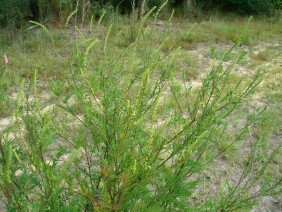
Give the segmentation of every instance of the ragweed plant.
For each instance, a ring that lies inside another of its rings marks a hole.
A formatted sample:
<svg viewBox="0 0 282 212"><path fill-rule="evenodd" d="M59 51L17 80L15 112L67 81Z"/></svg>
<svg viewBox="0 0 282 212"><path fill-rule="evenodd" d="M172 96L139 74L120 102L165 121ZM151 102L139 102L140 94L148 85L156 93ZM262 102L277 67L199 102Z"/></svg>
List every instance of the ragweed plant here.
<svg viewBox="0 0 282 212"><path fill-rule="evenodd" d="M36 73L27 90L23 83L17 97L17 105L12 127L1 133L0 139L0 187L8 210L93 211L167 211L171 210L192 211L198 210L225 211L249 208L254 204L253 200L259 196L275 193L281 184L281 178L265 183L261 190L252 194L251 189L262 179L267 166L278 152L279 147L272 151L264 161L259 160L261 156L258 149L262 140L250 143L250 155L245 158L241 176L235 186L228 182L223 182L224 188L214 197L207 197L202 203L191 198L204 182L202 173L218 158L231 147L245 138L260 114L260 111L246 113L244 125L230 132L233 125L234 114L255 90L264 73L259 72L252 80L245 79L237 80L232 79L232 68L243 58L244 54L231 54L236 45L224 53L220 62L211 66L210 70L198 88L191 88L184 71L183 76L180 80L177 71L172 64L176 55L173 49L164 54L161 50L163 43L156 49L144 48L145 39L150 39L146 34L145 23L153 9L139 23L136 37L130 46L121 52L111 40L110 34L112 27L108 28L107 35L102 39L85 39L82 34L74 52L76 61L72 76L64 81L51 81L50 86L53 92L52 98L56 103L51 109L43 106L36 94ZM99 54L94 57L92 48L99 49ZM226 145L226 133L231 133L230 140ZM218 148L221 143L225 142L224 148ZM223 65L228 57L228 66ZM260 166L255 165L260 161Z"/></svg>

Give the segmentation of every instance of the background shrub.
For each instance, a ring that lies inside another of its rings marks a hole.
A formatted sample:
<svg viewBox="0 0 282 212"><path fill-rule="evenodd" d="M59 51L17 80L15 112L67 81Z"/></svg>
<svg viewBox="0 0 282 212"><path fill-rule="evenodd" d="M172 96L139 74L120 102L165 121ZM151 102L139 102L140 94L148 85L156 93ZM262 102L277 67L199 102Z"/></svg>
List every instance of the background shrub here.
<svg viewBox="0 0 282 212"><path fill-rule="evenodd" d="M24 18L24 16L28 13L29 9L29 0L0 0L0 24L3 25L13 25L17 24L19 26L22 22Z"/></svg>
<svg viewBox="0 0 282 212"><path fill-rule="evenodd" d="M270 1L262 0L223 0L225 1L217 0L212 0L208 1L202 0L197 0L197 5L206 9L213 7L214 8L219 8L223 11L230 12L236 12L242 14L263 14L274 15L276 10L281 10L282 6L282 4L280 0L268 0Z"/></svg>
<svg viewBox="0 0 282 212"><path fill-rule="evenodd" d="M84 0L80 1L64 0L0 0L0 23L3 27L8 24L12 24L20 26L25 17L31 17L32 15L31 3L37 5L37 13L39 14L39 18L33 15L33 19L45 18L47 16L53 17L56 22L60 21L61 17L67 17L78 5L78 15L85 18L85 15L92 15L97 16L101 15L104 7L108 8L111 7L118 10L121 14L127 14L131 13L133 6L137 8L139 0L131 1L133 0L102 0L92 1ZM190 3L191 8L196 7L201 8L203 13L213 8L219 9L224 12L233 12L250 15L260 14L275 15L277 11L281 11L282 5L281 0L271 0L267 1L263 0L211 0L207 1L203 0L191 0ZM168 0L168 4L172 9L177 7L183 9L187 4L187 0ZM159 7L166 1L162 0L146 0L146 7L150 9L155 6ZM189 14L193 10L184 10ZM89 10L91 6L92 10ZM88 9L85 10L86 6ZM91 11L91 14L88 12Z"/></svg>

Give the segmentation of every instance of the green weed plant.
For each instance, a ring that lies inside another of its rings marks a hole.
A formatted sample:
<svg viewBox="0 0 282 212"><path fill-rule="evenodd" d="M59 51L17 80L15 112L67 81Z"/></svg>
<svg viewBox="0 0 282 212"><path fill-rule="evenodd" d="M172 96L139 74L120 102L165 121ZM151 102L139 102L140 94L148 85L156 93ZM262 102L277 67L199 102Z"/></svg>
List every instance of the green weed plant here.
<svg viewBox="0 0 282 212"><path fill-rule="evenodd" d="M17 102L12 125L0 133L0 190L8 211L176 211L221 211L244 210L252 207L257 197L278 193L281 185L281 179L266 180L259 191L252 193L251 189L261 181L268 166L279 150L278 146L262 160L259 148L264 140L260 139L251 143L249 155L244 158L243 169L238 181L234 185L227 180L222 182L223 188L214 196L208 196L202 203L192 198L203 184L209 184L201 174L216 160L235 144L245 139L254 123L263 111L246 112L245 124L236 130L227 130L234 125L230 120L254 91L265 73L257 73L252 80L242 79L234 81L232 74L233 67L243 58L243 54L232 54L237 44L224 53L219 64L213 65L199 87L193 88L188 83L184 71L182 81L176 78L177 73L172 63L175 56L173 49L164 53L161 45L155 49L142 49L144 40L148 38L145 23L152 10L138 23L135 38L131 44L120 53L110 40L111 26L103 40L98 38L88 39L80 38L74 51L76 63L71 76L64 80L50 80L50 86L55 104L52 108L41 104L37 96L37 73L30 81L28 86L23 82L20 87L17 97ZM91 52L93 48L99 49L99 54L93 58ZM230 62L228 67L222 66L227 57ZM229 142L225 141L227 133L231 133Z"/></svg>

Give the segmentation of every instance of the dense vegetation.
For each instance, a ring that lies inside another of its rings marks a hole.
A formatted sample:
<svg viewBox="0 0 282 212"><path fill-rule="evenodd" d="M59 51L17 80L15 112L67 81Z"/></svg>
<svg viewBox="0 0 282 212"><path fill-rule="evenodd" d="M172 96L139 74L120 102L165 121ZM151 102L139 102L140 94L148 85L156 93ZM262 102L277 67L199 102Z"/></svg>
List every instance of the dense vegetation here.
<svg viewBox="0 0 282 212"><path fill-rule="evenodd" d="M77 9L79 14L84 17L93 14L97 16L101 16L103 8L112 8L112 10L118 10L123 14L127 13L128 14L137 7L141 10L141 5L146 1L140 0L99 0L95 1L87 0L0 0L0 23L2 26L7 24L19 26L24 20L31 19L38 21L40 19L44 19L48 16L53 16L56 21L59 21L62 16L67 17L69 13ZM173 8L177 8L182 11L187 9L196 8L204 10L217 9L227 12L236 12L242 14L253 15L260 14L275 15L282 9L282 4L280 0L271 0L267 1L263 0L208 0L210 1L202 0L149 0L145 3L149 10L155 6L159 7L166 2L168 7Z"/></svg>
<svg viewBox="0 0 282 212"><path fill-rule="evenodd" d="M276 10L281 10L282 6L282 2L279 0L222 0L208 0L210 1L202 0L196 0L197 3L202 6L206 8L209 7L216 7L224 11L228 11L229 12L231 11L236 12L242 14L253 14L251 15L259 14L263 14L274 15Z"/></svg>

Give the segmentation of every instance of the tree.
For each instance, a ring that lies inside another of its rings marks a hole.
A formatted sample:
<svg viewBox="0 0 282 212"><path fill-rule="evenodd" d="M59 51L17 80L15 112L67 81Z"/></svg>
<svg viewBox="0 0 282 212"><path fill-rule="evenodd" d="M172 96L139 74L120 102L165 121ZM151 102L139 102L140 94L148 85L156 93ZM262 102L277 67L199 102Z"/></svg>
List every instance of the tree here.
<svg viewBox="0 0 282 212"><path fill-rule="evenodd" d="M143 0L138 0L138 20L140 20L142 15L142 12Z"/></svg>

